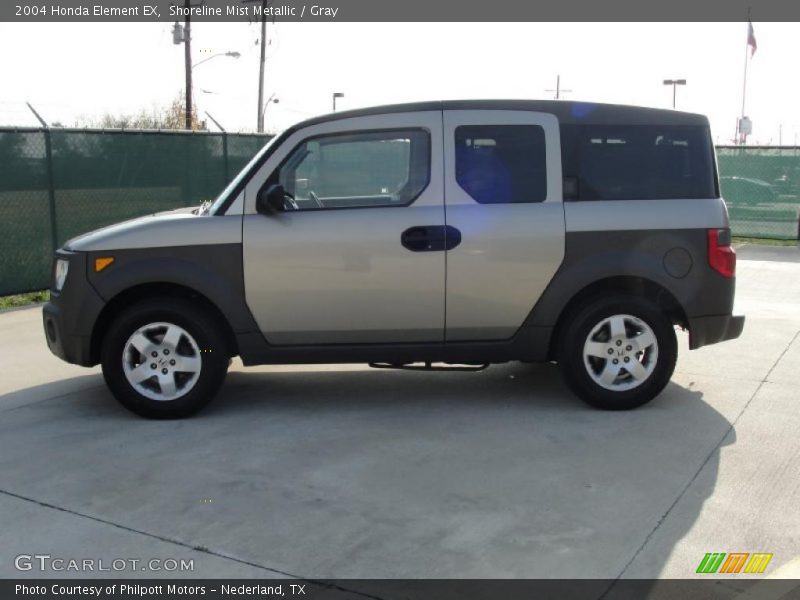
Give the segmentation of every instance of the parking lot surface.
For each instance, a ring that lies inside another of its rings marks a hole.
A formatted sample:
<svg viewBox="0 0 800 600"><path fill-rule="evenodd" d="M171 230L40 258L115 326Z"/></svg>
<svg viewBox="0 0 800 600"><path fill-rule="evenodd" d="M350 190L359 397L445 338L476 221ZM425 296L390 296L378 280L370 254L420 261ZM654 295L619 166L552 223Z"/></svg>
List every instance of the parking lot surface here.
<svg viewBox="0 0 800 600"><path fill-rule="evenodd" d="M586 577L603 578L691 577L706 552L773 552L766 575L796 576L800 542L800 383L800 262L748 252L742 247L738 269L737 310L748 319L741 339L688 352L686 333L679 334L682 350L673 382L653 403L632 412L612 413L590 409L566 391L555 365L498 364L482 372L433 373L374 370L366 366L276 367L244 368L236 361L219 396L203 413L189 420L165 422L144 421L121 408L106 389L99 371L66 365L48 352L41 329L41 307L4 312L0 321L0 577L91 576L90 572L18 571L13 563L18 554L46 554L67 559L193 559L192 572L126 570L94 574L119 577L484 578Z"/></svg>

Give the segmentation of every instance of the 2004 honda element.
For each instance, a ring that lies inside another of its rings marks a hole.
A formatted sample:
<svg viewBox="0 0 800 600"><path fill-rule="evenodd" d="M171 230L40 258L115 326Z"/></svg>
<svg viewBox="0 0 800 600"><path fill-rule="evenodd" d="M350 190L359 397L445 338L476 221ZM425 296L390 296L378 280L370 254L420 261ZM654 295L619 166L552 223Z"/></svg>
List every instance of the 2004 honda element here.
<svg viewBox="0 0 800 600"><path fill-rule="evenodd" d="M246 364L371 362L400 367L416 362L479 364L509 361L558 361L570 388L588 403L604 409L630 409L653 399L670 380L677 357L675 325L688 329L690 349L740 336L745 318L732 316L735 264L726 208L719 192L714 150L706 117L673 111L572 102L526 101L451 101L398 105L338 113L301 122L271 141L207 208L139 218L74 238L56 253L50 301L43 310L48 347L65 361L87 366L102 363L105 380L116 398L133 412L149 417L184 417L203 407L221 387L232 355Z"/></svg>

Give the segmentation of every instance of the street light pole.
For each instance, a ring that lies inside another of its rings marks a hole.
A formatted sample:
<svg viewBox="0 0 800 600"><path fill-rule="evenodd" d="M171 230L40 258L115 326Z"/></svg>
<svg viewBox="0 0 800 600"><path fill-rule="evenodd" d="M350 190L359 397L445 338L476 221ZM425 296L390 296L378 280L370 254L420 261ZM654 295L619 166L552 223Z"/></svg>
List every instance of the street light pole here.
<svg viewBox="0 0 800 600"><path fill-rule="evenodd" d="M224 56L235 58L238 58L242 55L236 51L228 51L226 52L217 53L198 62L192 65L191 69L193 69L204 63L209 61L217 57Z"/></svg>
<svg viewBox="0 0 800 600"><path fill-rule="evenodd" d="M676 107L676 89L678 85L686 85L687 82L686 79L666 79L662 81L664 85L671 85L673 88L673 97L672 108L675 109Z"/></svg>
<svg viewBox="0 0 800 600"><path fill-rule="evenodd" d="M334 92L332 95L332 104L333 112L336 112L336 102L337 98L342 98L344 97L344 93L338 92Z"/></svg>
<svg viewBox="0 0 800 600"><path fill-rule="evenodd" d="M273 93L266 101L260 113L260 118L263 127L265 124L265 114L268 106L272 103L276 104L280 102L280 99L275 97L277 92L273 92Z"/></svg>

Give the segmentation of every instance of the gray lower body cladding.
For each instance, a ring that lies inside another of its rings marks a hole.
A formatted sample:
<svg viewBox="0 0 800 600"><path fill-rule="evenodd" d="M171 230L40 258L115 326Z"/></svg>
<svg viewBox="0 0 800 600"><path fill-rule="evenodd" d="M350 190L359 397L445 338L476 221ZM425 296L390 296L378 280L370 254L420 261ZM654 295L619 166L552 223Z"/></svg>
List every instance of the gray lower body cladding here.
<svg viewBox="0 0 800 600"><path fill-rule="evenodd" d="M689 318L690 342L690 349L695 349L707 345L713 344L732 339L738 338L741 334L743 330L745 320L744 316L722 315L718 316L712 316Z"/></svg>
<svg viewBox="0 0 800 600"><path fill-rule="evenodd" d="M238 243L146 248L136 248L114 251L88 252L88 261L91 266L95 258L112 255L115 259L113 266L97 274L91 268L87 272L88 282L106 302L110 302L120 294L138 286L158 284L168 284L177 285L200 294L209 300L224 316L233 333L257 331L257 326L245 302L242 262L242 245Z"/></svg>
<svg viewBox="0 0 800 600"><path fill-rule="evenodd" d="M347 344L304 346L284 346L269 344L259 330L245 302L241 244L226 244L130 249L118 251L62 253L70 258L70 274L63 289L44 307L44 324L49 346L54 353L69 362L88 366L96 363L97 326L109 304L134 287L148 285L177 285L205 296L224 317L236 342L236 350L246 365L270 363L377 362L404 363L415 361L437 361L474 363L548 359L553 333L565 308L585 290L604 281L611 284L622 279L646 281L659 287L678 304L690 329L690 344L692 348L737 337L742 332L743 318L732 316L735 280L723 277L708 265L706 229L676 229L591 232L567 232L564 262L517 332L511 339L493 341L409 344ZM114 265L97 274L90 267L99 256L115 256Z"/></svg>
<svg viewBox="0 0 800 600"><path fill-rule="evenodd" d="M545 327L528 327L521 329L511 340L470 342L389 344L340 344L305 346L300 345L280 346L268 344L261 333L238 335L239 354L245 365L274 364L368 363L375 362L398 364L429 361L468 364L500 363L515 360L536 362L546 360L552 329Z"/></svg>
<svg viewBox="0 0 800 600"><path fill-rule="evenodd" d="M87 254L79 252L59 251L58 256L70 260L69 274L63 288L60 292L51 291L51 300L43 307L43 323L48 346L55 355L69 363L90 366L94 364L91 354L91 337L94 325L106 303L88 283L85 276L87 269Z"/></svg>
<svg viewBox="0 0 800 600"><path fill-rule="evenodd" d="M567 232L565 258L560 268L526 320L525 326L552 327L556 325L565 307L588 288L606 283L610 287L640 282L657 286L679 305L685 319L684 324L690 327L701 318L720 317L719 324L732 313L736 279L724 277L708 265L707 229L598 231ZM726 323L722 333L710 333L716 327L709 321L706 327L710 332L692 343L692 347L698 347L719 337L718 341L725 339Z"/></svg>
<svg viewBox="0 0 800 600"><path fill-rule="evenodd" d="M434 361L477 363L515 360L540 361L549 360L553 334L565 308L582 292L604 281L612 285L622 279L646 281L662 290L680 309L690 330L690 347L694 348L738 337L742 330L745 318L731 316L736 280L723 277L708 265L706 229L675 229L671 230L635 230L592 232L568 232L566 236L565 259L553 279L523 324L512 338L506 340L417 344L345 344L314 346L282 346L268 344L260 333L241 337L239 343L244 364L277 363L395 362Z"/></svg>
<svg viewBox="0 0 800 600"><path fill-rule="evenodd" d="M257 327L244 300L244 282L242 270L242 244L208 244L206 245L124 249L112 251L82 252L59 251L57 255L70 260L69 274L61 292L51 292L51 299L43 309L44 328L48 344L52 352L68 362L85 366L97 365L102 334L115 310L121 307L120 298L141 289L143 294L169 293L177 289L203 296L217 309L229 328L233 342L239 334L257 332ZM94 259L108 256L115 258L113 264L98 273L93 269Z"/></svg>

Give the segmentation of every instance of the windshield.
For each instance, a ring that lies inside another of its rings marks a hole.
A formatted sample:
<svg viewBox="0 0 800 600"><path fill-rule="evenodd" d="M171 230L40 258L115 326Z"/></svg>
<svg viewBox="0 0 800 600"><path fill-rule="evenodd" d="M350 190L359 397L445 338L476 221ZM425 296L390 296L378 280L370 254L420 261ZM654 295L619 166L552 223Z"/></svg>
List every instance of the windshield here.
<svg viewBox="0 0 800 600"><path fill-rule="evenodd" d="M267 152L279 137L276 135L260 150L221 192L212 203L208 212L213 215L217 213L228 197L239 185L244 180L249 176L251 171L260 160L263 155Z"/></svg>

